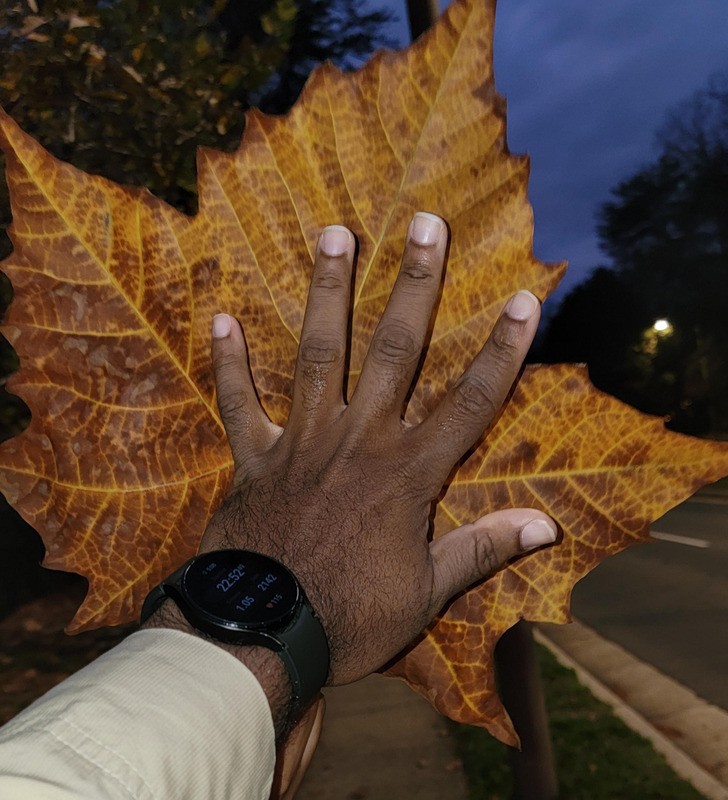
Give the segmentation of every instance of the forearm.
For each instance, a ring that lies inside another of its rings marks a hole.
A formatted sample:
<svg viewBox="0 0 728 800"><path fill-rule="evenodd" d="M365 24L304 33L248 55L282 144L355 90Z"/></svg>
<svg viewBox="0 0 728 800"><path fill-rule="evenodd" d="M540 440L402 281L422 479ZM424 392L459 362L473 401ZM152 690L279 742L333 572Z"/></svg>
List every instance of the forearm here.
<svg viewBox="0 0 728 800"><path fill-rule="evenodd" d="M234 796L268 798L275 760L275 743L268 702L256 678L219 647L174 630L146 630L137 633L50 692L0 730L0 796L21 796L29 800L103 797L109 800L144 800L168 797L177 800L209 800Z"/></svg>

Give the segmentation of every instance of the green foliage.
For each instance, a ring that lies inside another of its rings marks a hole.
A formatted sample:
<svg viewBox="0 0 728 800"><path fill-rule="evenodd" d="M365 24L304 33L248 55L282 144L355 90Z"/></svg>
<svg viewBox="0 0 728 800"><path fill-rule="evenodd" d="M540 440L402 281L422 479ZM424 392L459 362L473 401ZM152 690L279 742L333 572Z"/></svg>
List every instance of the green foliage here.
<svg viewBox="0 0 728 800"><path fill-rule="evenodd" d="M193 152L197 143L233 147L243 130L244 94L259 89L283 61L295 27L296 7L293 0L277 0L254 22L271 32L255 41L247 34L233 51L219 18L222 4L202 4L197 0L114 0L98 4L87 0L47 0L36 14L35 3L13 5L0 13L0 47L4 64L0 82L0 102L19 123L58 155L86 171L102 173L120 182L142 183L177 204L188 205L195 183Z"/></svg>
<svg viewBox="0 0 728 800"><path fill-rule="evenodd" d="M559 799L564 800L613 800L617 798L639 798L643 800L701 800L701 795L685 782L677 778L648 742L633 732L614 716L608 706L595 699L577 680L572 671L560 666L546 648L538 647L560 788ZM508 748L493 739L481 729L452 725L459 752L464 764L472 800L511 800L512 784Z"/></svg>
<svg viewBox="0 0 728 800"><path fill-rule="evenodd" d="M244 123L244 112L252 103L284 112L293 103L312 66L328 57L342 62L366 55L385 41L378 29L389 16L382 12L359 12L351 0L104 0L24 0L0 9L0 103L22 126L57 156L88 172L102 174L118 182L144 185L181 209L193 210L195 186L194 149L201 144L231 150L239 142ZM0 223L8 218L7 203L0 195Z"/></svg>
<svg viewBox="0 0 728 800"><path fill-rule="evenodd" d="M677 108L660 135L661 152L655 162L615 186L612 199L601 208L598 228L604 252L612 259L614 271L600 270L568 296L551 321L539 355L546 361L587 361L595 384L648 412L667 415L673 428L695 434L728 432L728 225L728 74L714 78L708 88ZM659 317L668 319L673 328L659 336L650 328Z"/></svg>

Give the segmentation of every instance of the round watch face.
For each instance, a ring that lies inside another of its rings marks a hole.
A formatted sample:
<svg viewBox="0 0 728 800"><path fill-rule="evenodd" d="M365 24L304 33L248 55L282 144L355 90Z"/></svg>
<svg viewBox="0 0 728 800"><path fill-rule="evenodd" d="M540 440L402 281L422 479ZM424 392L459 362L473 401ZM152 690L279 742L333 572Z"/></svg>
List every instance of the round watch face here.
<svg viewBox="0 0 728 800"><path fill-rule="evenodd" d="M290 571L277 561L257 553L235 550L226 550L203 554L196 558L185 572L182 582L183 590L188 600L198 607L202 612L244 627L266 627L285 623L293 614L299 601L300 594L297 582Z"/></svg>

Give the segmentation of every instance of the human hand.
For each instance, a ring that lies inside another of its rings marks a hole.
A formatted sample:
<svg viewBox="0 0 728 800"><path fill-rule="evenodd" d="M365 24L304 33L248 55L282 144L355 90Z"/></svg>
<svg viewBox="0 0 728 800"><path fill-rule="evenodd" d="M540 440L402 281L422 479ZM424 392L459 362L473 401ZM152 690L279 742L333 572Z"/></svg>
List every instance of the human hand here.
<svg viewBox="0 0 728 800"><path fill-rule="evenodd" d="M419 362L442 277L447 238L446 224L432 215L418 214L411 223L400 272L374 336L355 390L347 405L343 393L350 291L355 242L351 232L336 226L325 229L319 241L299 347L290 417L284 429L271 423L257 400L242 330L229 315L218 315L213 322L213 358L220 411L236 467L233 488L211 520L202 540L201 551L234 548L256 550L283 562L296 575L327 632L331 654L329 684L349 683L381 667L415 638L454 594L483 578L520 553L556 540L556 526L545 514L528 508L497 511L428 543L431 507L452 469L496 416L518 373L539 321L539 301L525 291L512 297L482 350L425 421L412 425L403 420L404 404Z"/></svg>

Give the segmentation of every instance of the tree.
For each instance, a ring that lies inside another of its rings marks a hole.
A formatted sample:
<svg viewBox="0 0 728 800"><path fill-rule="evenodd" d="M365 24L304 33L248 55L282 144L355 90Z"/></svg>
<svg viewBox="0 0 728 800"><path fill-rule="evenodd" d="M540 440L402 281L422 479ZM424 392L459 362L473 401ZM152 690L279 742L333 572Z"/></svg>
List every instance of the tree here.
<svg viewBox="0 0 728 800"><path fill-rule="evenodd" d="M557 312L549 321L544 337L535 354L536 359L555 363L568 362L583 362L589 365L591 378L596 385L612 394L617 394L632 404L638 403L646 364L635 347L644 326L644 312L640 306L640 299L616 271L605 267L598 267L588 280L577 286L564 298Z"/></svg>
<svg viewBox="0 0 728 800"><path fill-rule="evenodd" d="M412 40L415 40L434 24L439 15L438 0L407 0L407 9L410 32Z"/></svg>
<svg viewBox="0 0 728 800"><path fill-rule="evenodd" d="M201 144L229 150L239 143L245 111L253 102L279 114L291 106L314 64L331 57L345 67L386 41L379 30L388 17L382 12L359 12L351 0L169 0L45 0L39 8L37 0L27 0L0 11L0 51L3 55L3 71L0 77L0 103L25 128L56 155L87 171L97 172L119 182L142 184L184 210L194 208L194 149Z"/></svg>
<svg viewBox="0 0 728 800"><path fill-rule="evenodd" d="M363 11L358 0L297 0L297 14L288 47L280 65L260 91L254 92L249 100L267 113L278 114L286 112L298 96L308 76L317 64L330 59L343 69L356 69L378 48L396 46L396 42L383 32L386 24L394 18L389 11ZM228 31L239 31L239 18L230 12L221 17Z"/></svg>
<svg viewBox="0 0 728 800"><path fill-rule="evenodd" d="M615 186L612 199L600 208L598 229L602 248L612 261L612 269L597 270L590 279L567 297L549 324L539 355L546 360L585 360L597 385L648 412L667 415L673 428L696 434L728 431L728 316L725 303L728 296L728 219L724 212L728 198L728 74L714 77L707 88L673 110L658 137L660 152L656 161ZM661 332L652 327L657 319L668 320Z"/></svg>

